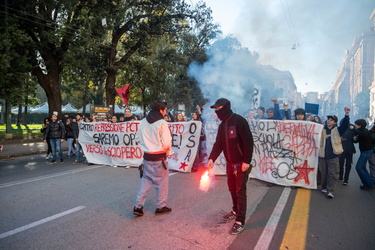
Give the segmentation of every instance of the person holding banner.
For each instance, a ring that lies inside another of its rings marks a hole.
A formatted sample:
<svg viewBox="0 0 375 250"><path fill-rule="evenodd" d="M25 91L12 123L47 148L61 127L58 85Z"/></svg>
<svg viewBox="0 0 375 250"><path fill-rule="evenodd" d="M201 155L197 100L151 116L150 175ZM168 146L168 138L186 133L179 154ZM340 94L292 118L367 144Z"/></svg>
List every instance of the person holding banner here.
<svg viewBox="0 0 375 250"><path fill-rule="evenodd" d="M337 124L338 120L337 116L333 115L327 116L327 122L322 131L321 136L319 155L319 168L321 175L322 193L326 193L328 198L334 198L334 191L336 183L338 180L340 167L339 164L339 157L344 151L342 146L341 139L342 134L348 129L350 120L349 118L350 108L345 107L345 116L342 120L342 122L338 128Z"/></svg>
<svg viewBox="0 0 375 250"><path fill-rule="evenodd" d="M138 120L136 116L133 114L132 113L130 108L125 108L124 117L124 122L129 121L131 121Z"/></svg>
<svg viewBox="0 0 375 250"><path fill-rule="evenodd" d="M168 164L166 160L167 154L171 151L172 139L170 131L167 123L163 118L167 111L167 103L159 100L152 105L152 109L149 113L146 118L141 121L136 137L141 149L144 153L143 158L143 173L134 208L132 213L138 216L144 216L143 207L145 203L148 192L154 184L156 188L157 200L155 214L162 214L170 212L172 209L166 206L168 194L168 179L169 175L168 168Z"/></svg>
<svg viewBox="0 0 375 250"><path fill-rule="evenodd" d="M255 119L267 119L267 117L265 115L265 108L261 106L259 108L258 106L257 112L257 116L256 114Z"/></svg>
<svg viewBox="0 0 375 250"><path fill-rule="evenodd" d="M250 164L252 158L254 142L250 128L246 119L239 115L234 113L231 109L231 105L230 101L224 98L219 98L216 103L210 107L214 109L218 117L222 122L219 126L217 136L210 155L207 167L209 171L213 166L215 161L223 150L226 161L226 166L227 182L232 199L233 205L232 211L221 218L225 222L235 219L235 222L230 231L230 234L236 235L243 231L246 217L247 203L246 185L248 180L251 169Z"/></svg>

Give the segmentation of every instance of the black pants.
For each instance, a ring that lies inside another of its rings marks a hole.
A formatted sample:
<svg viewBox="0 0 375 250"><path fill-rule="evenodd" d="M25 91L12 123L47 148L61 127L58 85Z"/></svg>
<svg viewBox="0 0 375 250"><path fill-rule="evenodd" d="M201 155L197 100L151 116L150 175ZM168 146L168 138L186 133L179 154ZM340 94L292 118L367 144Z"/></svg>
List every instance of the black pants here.
<svg viewBox="0 0 375 250"><path fill-rule="evenodd" d="M348 182L349 176L351 170L353 159L353 153L346 152L344 151L341 155L339 159L339 164L340 168L339 175L339 180L343 180L344 182ZM345 165L345 172L344 169L344 163Z"/></svg>
<svg viewBox="0 0 375 250"><path fill-rule="evenodd" d="M233 206L233 211L237 214L236 220L243 224L245 223L247 207L247 183L251 169L251 167L245 172L242 171L242 163L234 164L227 162L226 166L227 178L227 182L230 193L232 198Z"/></svg>

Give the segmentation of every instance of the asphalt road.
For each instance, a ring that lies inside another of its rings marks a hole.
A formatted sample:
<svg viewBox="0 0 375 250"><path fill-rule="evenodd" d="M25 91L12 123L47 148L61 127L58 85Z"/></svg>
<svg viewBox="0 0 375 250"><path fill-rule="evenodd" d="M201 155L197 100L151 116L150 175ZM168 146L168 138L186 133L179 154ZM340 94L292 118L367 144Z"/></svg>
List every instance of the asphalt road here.
<svg viewBox="0 0 375 250"><path fill-rule="evenodd" d="M199 180L202 173L184 173L170 172L169 183L169 206L173 209L171 214L155 215L155 190L151 188L144 210L146 214L142 217L136 217L131 213L139 183L139 174L137 168L113 168L108 166L80 164L72 165L73 159L69 159L63 164L50 165L42 155L33 155L0 161L0 249L298 249L289 246L289 242L305 242L304 249L375 249L375 191L363 191L359 189L360 182L353 167L349 186L337 185L335 199L328 199L318 190L293 189L277 186L269 187L263 182L251 179L248 184L248 215L245 230L236 237L228 233L232 223L220 224L220 217L231 210L231 199L227 189L225 176L216 176L212 181L214 185L208 192L199 191ZM306 234L301 234L303 227L292 227L291 234L287 235L289 222L294 218L303 225L302 221L293 215L293 208L298 208L297 197L302 190L305 197L311 197L307 213Z"/></svg>

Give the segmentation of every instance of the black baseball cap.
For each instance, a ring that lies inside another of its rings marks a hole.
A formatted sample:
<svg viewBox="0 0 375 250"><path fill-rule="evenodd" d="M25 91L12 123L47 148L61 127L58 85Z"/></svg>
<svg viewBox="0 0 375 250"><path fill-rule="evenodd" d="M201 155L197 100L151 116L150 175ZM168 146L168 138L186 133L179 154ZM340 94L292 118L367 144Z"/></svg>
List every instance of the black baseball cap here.
<svg viewBox="0 0 375 250"><path fill-rule="evenodd" d="M327 119L331 118L332 119L333 119L337 124L338 120L337 116L333 115L329 115L328 117L327 115Z"/></svg>
<svg viewBox="0 0 375 250"><path fill-rule="evenodd" d="M220 106L224 106L229 103L230 103L230 101L224 98L222 98L218 99L215 103L216 104L211 105L210 108L216 108Z"/></svg>

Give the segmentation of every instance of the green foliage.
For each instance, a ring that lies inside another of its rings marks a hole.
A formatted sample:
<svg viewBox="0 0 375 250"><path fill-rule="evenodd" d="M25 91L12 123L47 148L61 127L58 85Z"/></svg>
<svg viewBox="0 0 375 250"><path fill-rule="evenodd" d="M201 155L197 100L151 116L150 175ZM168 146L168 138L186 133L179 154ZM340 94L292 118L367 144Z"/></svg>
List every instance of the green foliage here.
<svg viewBox="0 0 375 250"><path fill-rule="evenodd" d="M6 88L0 88L0 97L11 98L15 105L24 102L26 92L30 103L37 89L38 97L42 95L40 88L36 88L36 81L41 86L47 98L50 108L59 111L60 105L70 103L78 109L89 103L99 105L110 104L116 95L114 88L131 83L131 104L145 106L157 99L166 99L174 108L179 103L184 103L192 109L197 104L203 104L204 100L196 82L185 76L189 65L193 60L202 63L208 59L204 51L219 31L217 25L212 24L211 11L201 1L193 10L182 0L145 1L105 0L100 1L92 0L85 1L73 0L8 0L7 19L1 26L0 57L0 83ZM116 102L122 102L117 96ZM30 71L34 77L30 77Z"/></svg>
<svg viewBox="0 0 375 250"><path fill-rule="evenodd" d="M31 66L28 62L30 57L27 49L24 44L28 44L29 40L28 36L13 23L9 21L9 26L4 23L0 26L1 39L0 42L0 81L1 85L0 90L0 98L10 101L14 106L19 104L24 105L35 104L36 100L34 98L36 93L35 88L36 84L35 80L30 75ZM29 102L25 104L25 97L28 96Z"/></svg>

